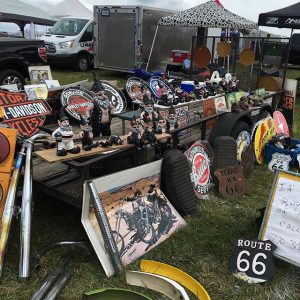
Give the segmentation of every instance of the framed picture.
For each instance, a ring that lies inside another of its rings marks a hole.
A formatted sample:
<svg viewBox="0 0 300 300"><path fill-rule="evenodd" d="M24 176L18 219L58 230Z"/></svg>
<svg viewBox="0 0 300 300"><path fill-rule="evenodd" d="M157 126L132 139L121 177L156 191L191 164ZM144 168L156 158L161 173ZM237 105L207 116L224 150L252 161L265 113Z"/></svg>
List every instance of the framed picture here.
<svg viewBox="0 0 300 300"><path fill-rule="evenodd" d="M52 80L52 76L50 68L50 66L46 65L48 66L29 66L28 68L29 72L30 80L32 84L45 83L45 80Z"/></svg>
<svg viewBox="0 0 300 300"><path fill-rule="evenodd" d="M34 84L32 85L25 85L24 88L27 95L30 100L42 99L46 100L48 96L48 90L46 85L44 84Z"/></svg>

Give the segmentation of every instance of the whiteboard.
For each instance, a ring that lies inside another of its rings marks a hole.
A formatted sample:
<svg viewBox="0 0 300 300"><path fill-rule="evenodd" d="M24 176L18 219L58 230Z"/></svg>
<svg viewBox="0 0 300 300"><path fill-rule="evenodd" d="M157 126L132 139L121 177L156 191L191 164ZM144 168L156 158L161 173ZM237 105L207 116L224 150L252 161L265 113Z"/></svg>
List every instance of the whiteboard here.
<svg viewBox="0 0 300 300"><path fill-rule="evenodd" d="M277 247L274 253L274 255L282 259L300 267L300 178L299 174L288 172L277 172L274 181L270 196L259 235L260 240L271 240Z"/></svg>

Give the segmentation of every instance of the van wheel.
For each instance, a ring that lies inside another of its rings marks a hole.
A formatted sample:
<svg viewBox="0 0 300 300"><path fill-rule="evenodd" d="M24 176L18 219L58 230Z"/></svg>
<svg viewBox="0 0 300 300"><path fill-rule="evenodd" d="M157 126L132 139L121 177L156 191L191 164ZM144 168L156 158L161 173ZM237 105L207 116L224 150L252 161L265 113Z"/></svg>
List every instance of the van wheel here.
<svg viewBox="0 0 300 300"><path fill-rule="evenodd" d="M76 59L74 67L75 71L87 71L89 67L90 63L89 64L89 60L87 56L83 54L79 54Z"/></svg>
<svg viewBox="0 0 300 300"><path fill-rule="evenodd" d="M240 133L240 132L245 131L251 132L250 131L250 129L248 124L244 121L238 121L234 127L230 135L232 137L236 140Z"/></svg>
<svg viewBox="0 0 300 300"><path fill-rule="evenodd" d="M11 69L7 69L0 71L0 85L15 84L17 84L18 90L22 90L24 85L25 85L25 80L23 75L19 72L15 70Z"/></svg>

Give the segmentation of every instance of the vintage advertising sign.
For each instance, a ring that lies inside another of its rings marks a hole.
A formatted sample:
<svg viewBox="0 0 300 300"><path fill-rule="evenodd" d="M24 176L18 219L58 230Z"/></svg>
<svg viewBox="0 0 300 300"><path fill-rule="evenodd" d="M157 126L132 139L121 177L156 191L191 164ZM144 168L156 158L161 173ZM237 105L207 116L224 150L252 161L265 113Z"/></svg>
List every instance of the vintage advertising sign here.
<svg viewBox="0 0 300 300"><path fill-rule="evenodd" d="M290 135L288 126L285 118L283 114L279 111L275 111L273 114L273 117L275 125L276 133L279 134L283 133L285 137L289 137Z"/></svg>
<svg viewBox="0 0 300 300"><path fill-rule="evenodd" d="M105 90L105 93L108 98L110 102L114 107L114 114L118 115L126 110L127 102L126 104L125 98L122 93L115 88L115 87L108 83L103 81L101 82Z"/></svg>
<svg viewBox="0 0 300 300"><path fill-rule="evenodd" d="M203 101L203 115L204 117L208 117L216 114L215 100L214 98L210 98ZM207 121L206 126L208 128L212 128L215 123L216 123L216 119L212 119L212 120Z"/></svg>
<svg viewBox="0 0 300 300"><path fill-rule="evenodd" d="M264 160L263 151L265 144L270 141L272 137L274 137L276 134L275 126L274 121L270 116L269 118L267 118L262 122L258 125L255 135L254 144L254 148L255 154L257 161L259 164L263 164Z"/></svg>
<svg viewBox="0 0 300 300"><path fill-rule="evenodd" d="M251 143L251 136L249 132L247 131L241 131L236 140L237 146L237 159L239 163L241 163L242 157L242 155L250 145Z"/></svg>
<svg viewBox="0 0 300 300"><path fill-rule="evenodd" d="M169 94L174 94L171 88L163 81L161 77L153 76L149 79L148 83L151 91L155 96L157 99L161 99L162 96L164 92L167 92Z"/></svg>
<svg viewBox="0 0 300 300"><path fill-rule="evenodd" d="M51 109L47 102L43 100L29 100L25 92L9 92L0 90L0 106L2 106L4 111L4 119L3 124L6 124L11 127L16 129L23 135L27 137L31 136L39 130L38 127L43 125L46 117L49 113L50 115Z"/></svg>
<svg viewBox="0 0 300 300"><path fill-rule="evenodd" d="M226 111L227 107L226 108L226 103L225 96L219 96L221 97L216 97L215 100L215 108L217 113L224 111Z"/></svg>
<svg viewBox="0 0 300 300"><path fill-rule="evenodd" d="M227 108L231 109L232 104L235 102L237 102L235 93L230 93L228 94L227 94L226 98Z"/></svg>
<svg viewBox="0 0 300 300"><path fill-rule="evenodd" d="M237 197L241 196L247 192L248 190L248 185L246 180L243 174L243 168L240 164L235 166L231 166L226 168L218 169L215 171L215 175L218 179L219 183L219 191L222 196L227 197Z"/></svg>
<svg viewBox="0 0 300 300"><path fill-rule="evenodd" d="M64 108L65 106L65 110L70 116L78 121L80 121L80 115L85 115L86 110L88 106L90 106L93 101L93 99L89 91L83 89L78 87L67 87L69 88L65 88L61 94L61 103Z"/></svg>
<svg viewBox="0 0 300 300"><path fill-rule="evenodd" d="M268 165L269 170L272 172L273 172L276 170L281 170L288 171L289 167L289 163L292 159L290 155L286 155L282 153L273 153L272 156L272 158Z"/></svg>
<svg viewBox="0 0 300 300"><path fill-rule="evenodd" d="M198 198L201 198L201 195L204 195L208 193L211 181L210 166L212 162L212 150L208 143L203 143L197 140L185 153L187 158L191 169L191 178L194 188L195 193Z"/></svg>
<svg viewBox="0 0 300 300"><path fill-rule="evenodd" d="M229 264L229 269L233 274L236 277L249 283L261 283L271 279L275 272L275 265L273 261L273 253L277 247L276 245L269 240L262 241L257 239L253 240L243 238L239 238L235 243L234 251L230 259Z"/></svg>
<svg viewBox="0 0 300 300"><path fill-rule="evenodd" d="M145 94L151 97L151 92L146 82L145 83L142 79L135 77L131 77L127 80L125 88L127 93L134 103L141 104L143 104L143 97Z"/></svg>

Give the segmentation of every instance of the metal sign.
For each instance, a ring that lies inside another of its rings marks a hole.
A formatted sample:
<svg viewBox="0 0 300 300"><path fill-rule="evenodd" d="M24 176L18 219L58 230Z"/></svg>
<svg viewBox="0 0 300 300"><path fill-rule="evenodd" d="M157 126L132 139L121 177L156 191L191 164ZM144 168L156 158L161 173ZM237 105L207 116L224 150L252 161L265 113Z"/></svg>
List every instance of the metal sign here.
<svg viewBox="0 0 300 300"><path fill-rule="evenodd" d="M222 196L227 197L237 197L241 196L247 192L248 190L248 185L246 180L243 174L243 168L241 165L231 166L224 168L215 170L215 175L218 179L219 183L219 191Z"/></svg>
<svg viewBox="0 0 300 300"><path fill-rule="evenodd" d="M235 247L234 252L230 259L229 266L230 271L232 272L234 276L249 283L261 283L271 279L271 278L275 272L275 266L273 260L273 253L277 246L269 240L264 241L260 240L252 240L240 238L235 242Z"/></svg>
<svg viewBox="0 0 300 300"><path fill-rule="evenodd" d="M104 82L101 82L105 90L105 93L111 103L114 107L114 114L119 114L125 111L126 109L126 103L124 95L113 86L108 83Z"/></svg>
<svg viewBox="0 0 300 300"><path fill-rule="evenodd" d="M207 194L209 190L210 182L211 184L210 166L212 162L212 158L211 156L212 150L208 149L209 145L204 144L197 140L185 153L188 160L189 164L191 168L191 179L194 186L194 190L197 197L201 199L201 195Z"/></svg>
<svg viewBox="0 0 300 300"><path fill-rule="evenodd" d="M237 146L237 159L240 164L242 160L242 155L250 145L251 143L251 136L249 132L247 131L241 131L236 140Z"/></svg>
<svg viewBox="0 0 300 300"><path fill-rule="evenodd" d="M134 103L141 104L142 106L143 102L143 97L145 94L151 97L151 92L146 82L145 83L142 79L135 77L131 77L127 80L125 88L127 93Z"/></svg>
<svg viewBox="0 0 300 300"><path fill-rule="evenodd" d="M89 91L83 89L78 87L67 87L69 88L65 88L61 94L61 103L65 110L70 116L78 121L80 121L80 115L85 115L85 114L87 107L91 105L93 101L93 99Z"/></svg>
<svg viewBox="0 0 300 300"><path fill-rule="evenodd" d="M14 92L0 91L0 106L2 106L4 110L4 119L3 124L7 124L9 126L18 130L23 136L29 137L36 133L39 130L38 127L43 125L46 117L46 115L50 114L51 110L50 106L48 105L46 101L40 99L36 100L29 100L25 92Z"/></svg>
<svg viewBox="0 0 300 300"><path fill-rule="evenodd" d="M148 83L151 91L155 96L157 99L161 99L164 93L170 94L174 94L174 93L170 87L163 81L161 77L156 76L152 76L149 80Z"/></svg>

